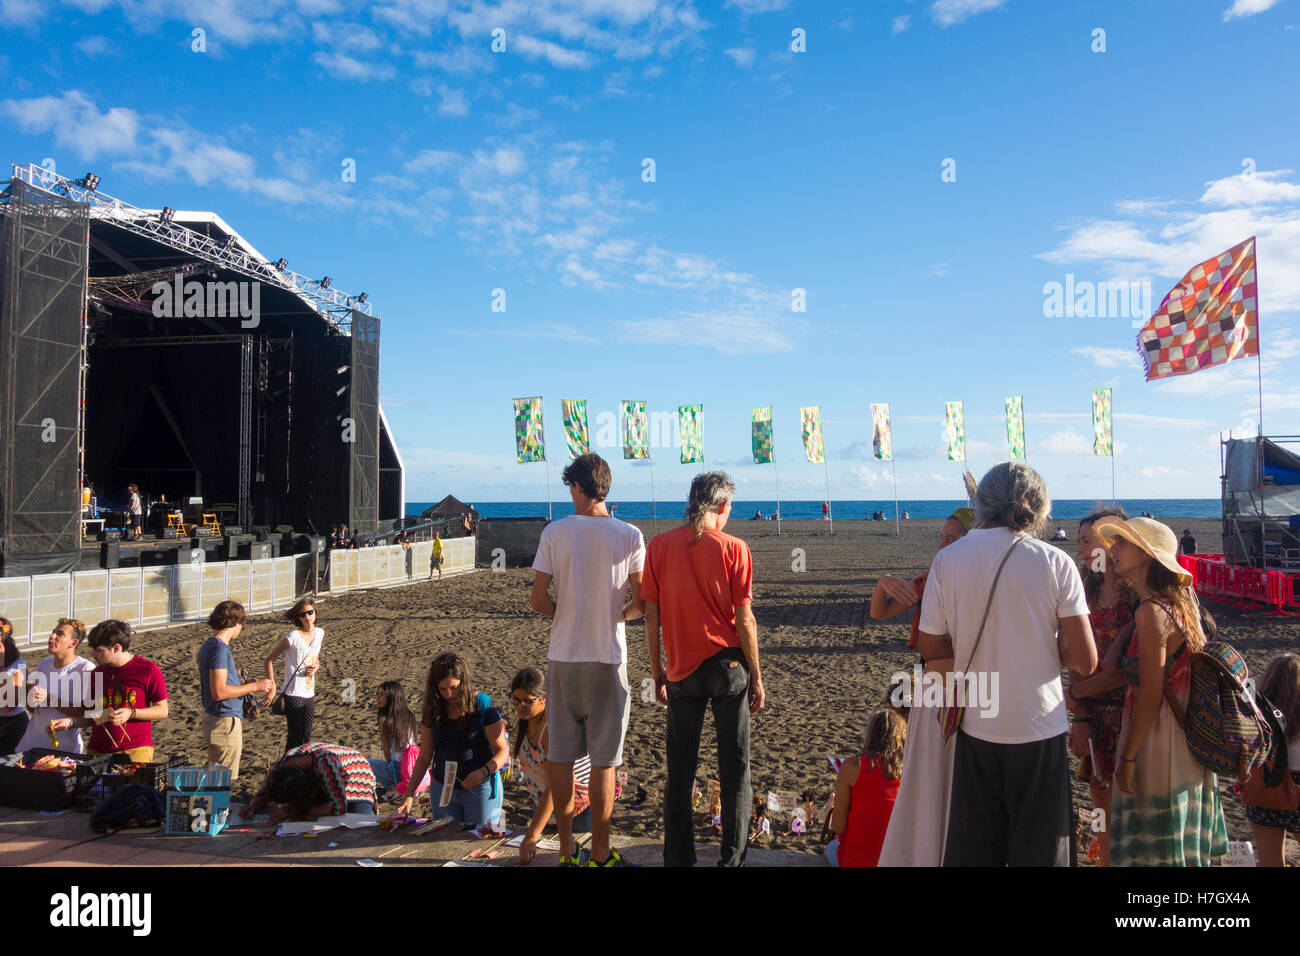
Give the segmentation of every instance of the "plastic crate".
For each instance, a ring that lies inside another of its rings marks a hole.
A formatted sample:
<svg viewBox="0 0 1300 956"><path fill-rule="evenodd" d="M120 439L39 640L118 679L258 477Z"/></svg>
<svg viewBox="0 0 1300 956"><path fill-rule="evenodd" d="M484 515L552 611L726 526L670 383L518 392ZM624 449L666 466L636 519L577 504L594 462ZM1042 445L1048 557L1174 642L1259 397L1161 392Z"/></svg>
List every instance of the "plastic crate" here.
<svg viewBox="0 0 1300 956"><path fill-rule="evenodd" d="M0 766L0 803L17 808L50 811L66 809L79 796L84 795L108 766L111 758L107 755L79 754L47 748L32 748L23 753L23 761L28 767L43 756L54 755L72 760L78 764L77 771L66 773Z"/></svg>
<svg viewBox="0 0 1300 956"><path fill-rule="evenodd" d="M73 808L79 811L92 811L98 803L124 786L135 785L150 787L162 793L166 787L168 770L184 767L187 761L184 757L174 756L165 760L138 766L134 772L128 774L106 772L96 777L85 792L73 798ZM110 768L114 765L121 766L133 763L127 755L119 753L111 756Z"/></svg>

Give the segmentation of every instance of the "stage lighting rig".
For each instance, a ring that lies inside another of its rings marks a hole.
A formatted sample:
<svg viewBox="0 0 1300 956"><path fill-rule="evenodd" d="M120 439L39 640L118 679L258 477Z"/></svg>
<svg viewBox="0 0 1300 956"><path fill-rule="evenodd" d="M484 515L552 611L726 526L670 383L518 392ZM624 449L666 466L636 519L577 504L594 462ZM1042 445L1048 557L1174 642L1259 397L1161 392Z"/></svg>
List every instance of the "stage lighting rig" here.
<svg viewBox="0 0 1300 956"><path fill-rule="evenodd" d="M327 275L321 280L320 284L320 288L323 290L329 288L332 282L332 278Z"/></svg>
<svg viewBox="0 0 1300 956"><path fill-rule="evenodd" d="M278 271L283 271L287 268L288 260L284 258L279 258L275 263L274 268Z"/></svg>
<svg viewBox="0 0 1300 956"><path fill-rule="evenodd" d="M159 215L160 222L165 223L171 223L174 219L176 214L176 210L170 207L163 207Z"/></svg>
<svg viewBox="0 0 1300 956"><path fill-rule="evenodd" d="M101 181L101 177L90 172L80 179L75 181L75 184L80 186L92 192L96 191Z"/></svg>

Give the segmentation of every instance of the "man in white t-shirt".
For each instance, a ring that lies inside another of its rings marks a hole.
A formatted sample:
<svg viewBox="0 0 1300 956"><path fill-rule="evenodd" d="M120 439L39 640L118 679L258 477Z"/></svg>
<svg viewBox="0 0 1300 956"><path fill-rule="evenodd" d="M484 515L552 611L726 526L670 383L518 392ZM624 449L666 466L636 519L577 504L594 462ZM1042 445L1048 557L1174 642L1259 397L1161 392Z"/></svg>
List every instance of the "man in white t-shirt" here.
<svg viewBox="0 0 1300 956"><path fill-rule="evenodd" d="M536 575L531 596L532 608L552 618L546 685L548 722L548 769L561 845L561 865L619 866L628 864L608 845L616 769L620 765L630 706L624 621L640 619L645 612L639 589L646 550L640 530L611 516L604 503L612 481L608 464L595 453L574 458L561 475L573 499L575 513L544 528L533 564ZM590 790L592 839L589 858L578 860L572 835L573 763L587 753L591 762ZM627 585L631 584L631 600L625 602ZM555 599L547 590L554 580Z"/></svg>
<svg viewBox="0 0 1300 956"><path fill-rule="evenodd" d="M986 473L977 492L978 528L936 554L926 585L919 623L919 647L924 660L948 660L966 691L966 707L960 728L947 746L956 746L944 866L1071 865L1073 847L1067 738L1069 726L1060 677L1062 665L1084 675L1094 671L1098 659L1078 568L1066 553L1039 540L1051 503L1039 473L1021 462L1003 462Z"/></svg>
<svg viewBox="0 0 1300 956"><path fill-rule="evenodd" d="M78 655L77 651L86 633L85 625L79 620L61 619L52 630L47 645L50 656L39 662L29 680L28 700L36 704L29 725L17 748L20 753L32 748L52 748L51 732L57 734L57 749L78 754L85 753L82 734L73 726L73 719L62 712L55 705L62 703L78 706L85 702L98 700L100 696L88 675L95 670L95 663Z"/></svg>

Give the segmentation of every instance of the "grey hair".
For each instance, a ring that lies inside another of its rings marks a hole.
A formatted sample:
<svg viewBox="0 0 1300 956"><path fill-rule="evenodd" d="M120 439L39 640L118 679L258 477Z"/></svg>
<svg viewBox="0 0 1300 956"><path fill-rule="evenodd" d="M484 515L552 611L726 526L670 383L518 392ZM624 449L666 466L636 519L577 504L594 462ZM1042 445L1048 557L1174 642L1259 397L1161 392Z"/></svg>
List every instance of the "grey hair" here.
<svg viewBox="0 0 1300 956"><path fill-rule="evenodd" d="M688 505L684 516L685 520L695 528L697 540L703 532L705 516L734 497L736 486L726 473L719 471L698 474L693 480L690 487Z"/></svg>
<svg viewBox="0 0 1300 956"><path fill-rule="evenodd" d="M1046 485L1039 473L1023 462L1007 461L994 466L982 477L977 490L976 503L979 525L983 527L1000 526L1037 535L1043 531L1052 506Z"/></svg>

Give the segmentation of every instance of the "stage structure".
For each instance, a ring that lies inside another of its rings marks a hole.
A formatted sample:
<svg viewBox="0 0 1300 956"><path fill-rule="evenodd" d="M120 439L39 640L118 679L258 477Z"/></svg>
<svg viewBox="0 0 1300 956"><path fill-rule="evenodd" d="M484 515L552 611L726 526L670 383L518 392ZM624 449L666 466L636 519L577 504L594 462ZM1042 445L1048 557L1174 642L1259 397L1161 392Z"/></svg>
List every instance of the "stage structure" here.
<svg viewBox="0 0 1300 956"><path fill-rule="evenodd" d="M368 534L403 512L401 461L378 403L379 321L367 294L352 296L334 287L330 278L313 279L289 270L287 260L269 261L215 213L140 209L100 191L93 175L74 181L31 164L17 167L0 200L0 396L0 452L4 457L0 541L6 574L72 571L80 538L80 479L102 500L125 502L127 483L139 484L143 497L181 503L197 497L228 526L291 525L299 532L343 522Z"/></svg>
<svg viewBox="0 0 1300 956"><path fill-rule="evenodd" d="M1273 436L1245 440L1229 438L1221 442L1223 536L1224 560L1227 564L1300 572L1300 453L1300 436Z"/></svg>

